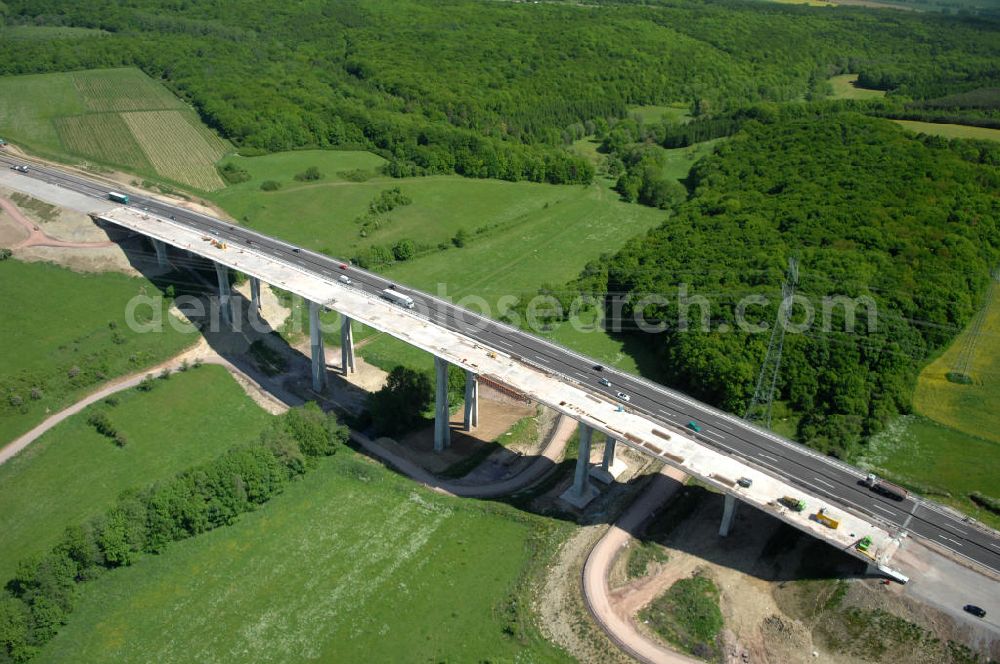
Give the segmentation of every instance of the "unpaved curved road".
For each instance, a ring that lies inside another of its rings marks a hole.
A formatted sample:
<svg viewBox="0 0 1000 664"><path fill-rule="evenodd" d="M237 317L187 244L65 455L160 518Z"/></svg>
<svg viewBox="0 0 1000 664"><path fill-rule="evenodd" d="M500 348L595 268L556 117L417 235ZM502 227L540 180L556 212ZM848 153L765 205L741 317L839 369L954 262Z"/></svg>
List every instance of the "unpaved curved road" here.
<svg viewBox="0 0 1000 664"><path fill-rule="evenodd" d="M66 241L50 237L22 213L13 202L0 196L0 207L10 215L20 225L27 231L28 237L11 247L18 249L36 246L79 249L86 248L103 248L117 245L113 241L77 242Z"/></svg>
<svg viewBox="0 0 1000 664"><path fill-rule="evenodd" d="M699 661L676 652L650 640L640 633L629 617L616 612L612 606L607 579L615 558L641 525L646 520L682 486L686 476L680 471L671 467L664 467L652 480L644 492L621 516L618 520L592 549L583 568L582 585L584 602L597 623L620 648L639 661L658 664L695 664Z"/></svg>
<svg viewBox="0 0 1000 664"><path fill-rule="evenodd" d="M256 389L262 391L266 390L258 383L224 358L212 352L206 353L200 344L194 348L186 351L162 363L139 372L115 379L66 408L48 417L42 422L4 447L0 451L0 464L4 463L29 445L42 435L69 417L78 413L88 406L116 393L136 386L148 375L157 375L164 369L169 369L172 373L179 371L183 362L199 359L205 364L213 364L223 366L231 373L247 381Z"/></svg>

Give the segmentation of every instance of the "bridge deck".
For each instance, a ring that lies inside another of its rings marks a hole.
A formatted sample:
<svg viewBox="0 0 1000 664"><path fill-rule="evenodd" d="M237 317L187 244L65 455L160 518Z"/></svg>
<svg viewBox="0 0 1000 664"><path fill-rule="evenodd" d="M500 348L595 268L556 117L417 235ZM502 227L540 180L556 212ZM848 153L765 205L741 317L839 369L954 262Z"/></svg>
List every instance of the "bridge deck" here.
<svg viewBox="0 0 1000 664"><path fill-rule="evenodd" d="M100 218L240 271L318 303L462 367L516 388L540 403L568 415L615 438L634 450L679 468L710 485L737 496L740 500L765 510L796 527L868 562L875 562L853 547L864 536L872 537L870 551L879 563L885 564L899 546L898 538L881 526L776 477L740 456L721 453L694 439L686 429L670 428L627 409L619 411L619 404L499 348L491 348L378 297L291 264L254 247L228 245L224 250L203 239L205 233L133 208L101 206ZM812 517L821 507L841 521L836 531L819 523ZM807 502L806 510L795 513L777 502L784 496L794 496ZM753 480L752 486L745 489L734 484L742 476Z"/></svg>

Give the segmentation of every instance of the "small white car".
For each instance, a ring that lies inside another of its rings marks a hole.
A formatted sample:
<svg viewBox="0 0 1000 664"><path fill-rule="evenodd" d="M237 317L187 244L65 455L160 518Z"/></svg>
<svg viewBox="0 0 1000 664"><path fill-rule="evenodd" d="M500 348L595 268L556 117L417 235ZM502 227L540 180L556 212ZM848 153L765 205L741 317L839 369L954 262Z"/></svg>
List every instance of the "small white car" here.
<svg viewBox="0 0 1000 664"><path fill-rule="evenodd" d="M342 283L346 285L350 285L353 283L352 281L348 276L344 275L340 275L339 280Z"/></svg>
<svg viewBox="0 0 1000 664"><path fill-rule="evenodd" d="M616 396L623 401L628 402L630 402L630 396L627 394L619 391Z"/></svg>

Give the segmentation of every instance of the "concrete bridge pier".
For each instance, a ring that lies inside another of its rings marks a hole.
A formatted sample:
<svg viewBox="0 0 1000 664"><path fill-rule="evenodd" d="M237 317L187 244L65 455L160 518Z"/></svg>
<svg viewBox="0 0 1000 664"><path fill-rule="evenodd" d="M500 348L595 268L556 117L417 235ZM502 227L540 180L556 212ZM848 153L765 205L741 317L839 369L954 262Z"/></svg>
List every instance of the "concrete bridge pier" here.
<svg viewBox="0 0 1000 664"><path fill-rule="evenodd" d="M450 435L449 418L450 420L448 389L448 361L435 356L436 391L435 408L435 419L434 452L441 452L450 446Z"/></svg>
<svg viewBox="0 0 1000 664"><path fill-rule="evenodd" d="M344 376L355 372L355 360L353 339L352 320L345 315L341 314L341 365Z"/></svg>
<svg viewBox="0 0 1000 664"><path fill-rule="evenodd" d="M322 306L310 300L309 304L312 370L312 386L314 391L321 392L326 388L326 362L324 346L319 314Z"/></svg>
<svg viewBox="0 0 1000 664"><path fill-rule="evenodd" d="M232 307L232 300L228 272L228 268L220 263L214 263L218 278L219 300L219 308L223 320L228 326L232 326L234 321Z"/></svg>
<svg viewBox="0 0 1000 664"><path fill-rule="evenodd" d="M627 470L628 466L623 460L616 458L616 454L617 439L608 435L606 439L602 463L600 467L591 468L590 473L591 477L596 480L605 484L609 484L613 482Z"/></svg>
<svg viewBox="0 0 1000 664"><path fill-rule="evenodd" d="M478 426L478 377L473 371L465 370L465 394L464 427L465 431L469 431Z"/></svg>
<svg viewBox="0 0 1000 664"><path fill-rule="evenodd" d="M150 238L155 252L156 254L158 266L163 269L169 268L170 264L167 257L166 246L162 241L152 238Z"/></svg>
<svg viewBox="0 0 1000 664"><path fill-rule="evenodd" d="M260 287L260 281L257 277L249 277L250 282L251 300L253 310L257 312L261 312Z"/></svg>
<svg viewBox="0 0 1000 664"><path fill-rule="evenodd" d="M719 530L719 535L725 538L729 534L736 511L738 503L736 497L732 494L727 493L725 496L724 510Z"/></svg>
<svg viewBox="0 0 1000 664"><path fill-rule="evenodd" d="M562 500L579 509L583 508L598 495L599 491L590 482L590 459L592 432L592 428L580 421L579 426L579 437L578 456L573 485L560 496Z"/></svg>

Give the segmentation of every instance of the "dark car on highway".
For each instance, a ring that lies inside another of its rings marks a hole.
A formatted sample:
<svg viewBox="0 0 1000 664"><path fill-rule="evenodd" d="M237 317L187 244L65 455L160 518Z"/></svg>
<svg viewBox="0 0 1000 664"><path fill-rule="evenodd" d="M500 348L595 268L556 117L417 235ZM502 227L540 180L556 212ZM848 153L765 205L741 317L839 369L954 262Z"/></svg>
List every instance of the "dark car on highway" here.
<svg viewBox="0 0 1000 664"><path fill-rule="evenodd" d="M972 604L968 604L963 607L965 611L971 614L981 618L985 617L986 611L980 607Z"/></svg>

